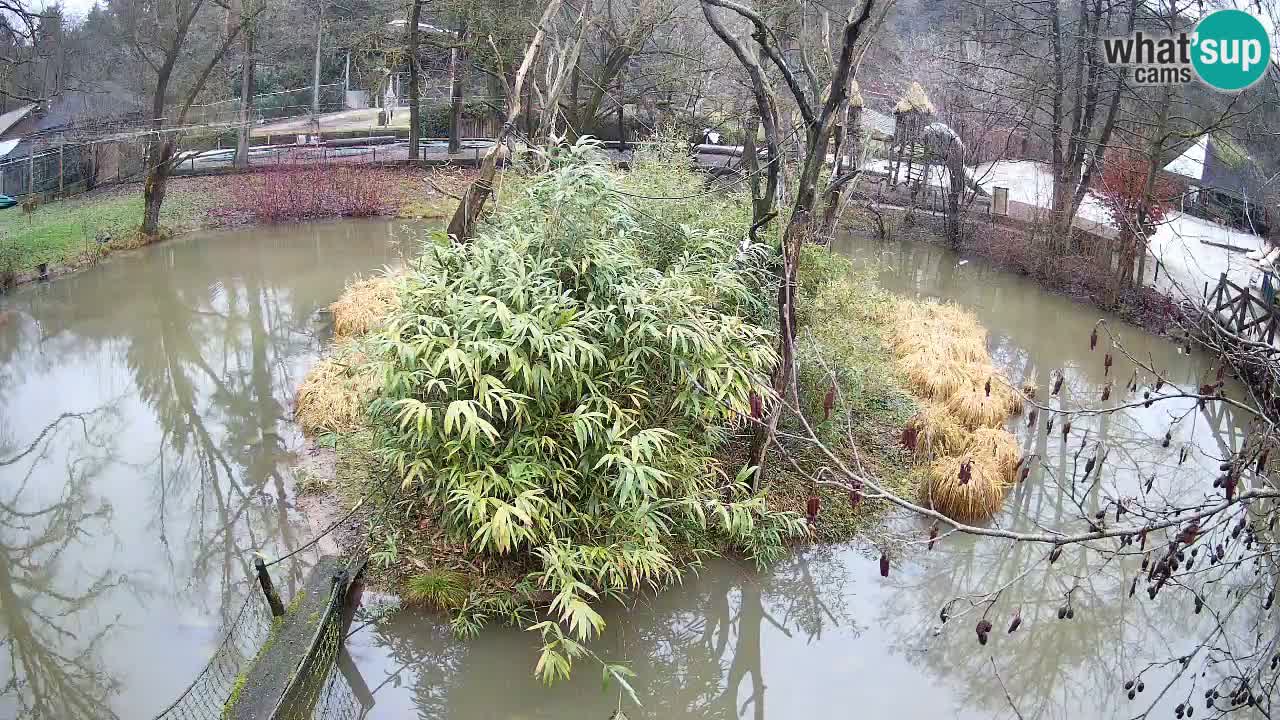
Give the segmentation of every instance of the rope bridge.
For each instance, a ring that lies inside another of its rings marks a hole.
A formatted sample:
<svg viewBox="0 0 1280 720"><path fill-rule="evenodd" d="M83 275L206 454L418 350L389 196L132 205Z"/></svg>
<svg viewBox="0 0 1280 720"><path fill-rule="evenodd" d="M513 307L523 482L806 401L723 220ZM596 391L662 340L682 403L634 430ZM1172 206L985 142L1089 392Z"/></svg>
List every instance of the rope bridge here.
<svg viewBox="0 0 1280 720"><path fill-rule="evenodd" d="M357 602L360 589L357 579L365 563L328 555L320 559L304 585L286 608L276 595L264 565L257 566L264 593L249 592L207 665L170 706L156 716L155 720L359 720L367 715L374 699L342 645L350 615L346 611Z"/></svg>

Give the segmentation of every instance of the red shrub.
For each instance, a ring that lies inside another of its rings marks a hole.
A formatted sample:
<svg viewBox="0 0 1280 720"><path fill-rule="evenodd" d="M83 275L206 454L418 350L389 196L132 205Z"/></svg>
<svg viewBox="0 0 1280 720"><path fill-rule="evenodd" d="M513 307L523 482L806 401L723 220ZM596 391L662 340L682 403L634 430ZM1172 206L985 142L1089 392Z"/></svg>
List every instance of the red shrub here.
<svg viewBox="0 0 1280 720"><path fill-rule="evenodd" d="M1145 205L1147 218L1152 226L1163 221L1171 199L1177 193L1172 182L1157 173L1149 197L1144 192L1151 164L1137 153L1121 152L1107 159L1099 182L1095 190L1109 214L1112 222L1118 228L1136 228L1140 209Z"/></svg>
<svg viewBox="0 0 1280 720"><path fill-rule="evenodd" d="M229 212L244 219L266 223L295 221L332 217L368 217L387 213L395 209L401 199L401 179L392 171L355 165L323 165L297 164L259 172L236 175L231 183Z"/></svg>

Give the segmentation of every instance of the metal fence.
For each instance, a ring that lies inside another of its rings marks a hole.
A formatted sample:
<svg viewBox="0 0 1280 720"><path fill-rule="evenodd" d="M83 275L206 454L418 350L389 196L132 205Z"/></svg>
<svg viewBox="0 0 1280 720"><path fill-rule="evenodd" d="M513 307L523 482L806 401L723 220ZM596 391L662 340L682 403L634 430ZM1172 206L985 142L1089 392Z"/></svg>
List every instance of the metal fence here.
<svg viewBox="0 0 1280 720"><path fill-rule="evenodd" d="M374 697L344 647L351 616L348 612L349 576L344 569L343 581L334 576L332 592L325 596L324 612L317 611L318 617L274 617L264 594L250 590L244 602L228 623L224 637L205 667L173 703L155 716L154 720L221 720L256 713L253 708L241 709L251 691L247 689L263 669L256 665L268 663L268 640L287 623L317 624L309 646L281 648L292 663L286 686L279 687L278 701L261 720L362 720L374 705Z"/></svg>
<svg viewBox="0 0 1280 720"><path fill-rule="evenodd" d="M305 87L254 95L251 122L256 124L312 114L314 87ZM191 125L235 125L239 123L240 100L236 98L191 107L185 122ZM340 83L324 84L319 87L319 111L324 114L344 110L344 86Z"/></svg>
<svg viewBox="0 0 1280 720"><path fill-rule="evenodd" d="M88 174L92 172L92 159L88 154L85 145L61 145L16 157L9 157L0 163L0 194L20 197L34 193L47 193L68 194L81 191L94 184Z"/></svg>

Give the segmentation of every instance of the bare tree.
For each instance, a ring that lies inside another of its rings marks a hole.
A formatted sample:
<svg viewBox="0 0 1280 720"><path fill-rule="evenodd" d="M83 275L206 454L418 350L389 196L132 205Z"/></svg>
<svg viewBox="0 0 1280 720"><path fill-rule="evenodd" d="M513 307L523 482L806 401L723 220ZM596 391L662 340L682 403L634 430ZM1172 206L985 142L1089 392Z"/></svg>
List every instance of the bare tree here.
<svg viewBox="0 0 1280 720"><path fill-rule="evenodd" d="M773 396L784 397L794 378L796 272L801 245L828 234L813 217L817 200L855 177L857 170L831 180L827 188L819 189L819 179L837 120L846 116L856 59L865 46L871 29L884 17L890 3L882 0L877 14L873 14L877 0L868 0L850 9L839 32L840 44L838 50L827 55L830 67L829 77L824 84L819 80L810 48L803 42L795 49L800 61L800 71L793 68L777 32L763 15L732 0L702 0L703 13L718 36L728 45L749 76L767 146L771 189L777 190L782 146L777 98L755 53L763 55L779 73L801 118L804 141L790 214L781 236L782 254L777 305L780 327L779 362L772 379ZM760 473L780 415L776 403L768 411L766 421L757 425L752 441L749 462ZM754 51L729 30L718 17L718 9L728 10L749 23ZM754 213L753 231L770 220L774 199L760 201Z"/></svg>
<svg viewBox="0 0 1280 720"><path fill-rule="evenodd" d="M137 56L153 73L148 123L152 135L148 136L146 158L147 172L144 187L144 212L140 232L151 237L160 231L160 213L164 201L167 181L174 164L180 134L192 106L239 35L264 8L265 4L239 15L237 22L222 27L220 11L230 14L230 8L213 0L176 0L170 3L151 3L140 0L123 0L113 4L123 34Z"/></svg>
<svg viewBox="0 0 1280 720"><path fill-rule="evenodd" d="M409 80L409 158L414 161L420 157L420 76L421 70L419 60L421 13L423 4L422 0L411 0L408 21L406 25Z"/></svg>
<svg viewBox="0 0 1280 720"><path fill-rule="evenodd" d="M468 187L453 215L448 226L448 234L456 241L466 242L474 235L476 225L492 192L499 160L506 155L506 140L514 131L522 110L521 97L526 78L545 39L550 21L555 17L562 0L550 0L525 51L523 60L506 92L508 109L506 119L481 163L479 175Z"/></svg>
<svg viewBox="0 0 1280 720"><path fill-rule="evenodd" d="M255 45L256 35L255 20L251 19L261 11L254 7L263 4L266 0L239 0L240 14L244 20L243 43L241 66L239 123L235 159L236 167L245 168L249 167L249 157L250 139L254 114L253 101L256 88L256 52Z"/></svg>

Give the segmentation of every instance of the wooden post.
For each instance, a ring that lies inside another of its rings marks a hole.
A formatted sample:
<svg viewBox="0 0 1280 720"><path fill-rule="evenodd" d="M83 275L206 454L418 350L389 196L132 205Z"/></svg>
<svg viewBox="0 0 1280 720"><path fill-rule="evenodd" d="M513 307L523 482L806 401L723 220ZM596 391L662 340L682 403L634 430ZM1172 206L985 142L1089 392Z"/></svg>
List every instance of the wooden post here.
<svg viewBox="0 0 1280 720"><path fill-rule="evenodd" d="M282 602L277 592L274 587L272 580L261 557L255 557L254 563L259 582L270 607L273 616L279 617L285 615L285 610Z"/></svg>
<svg viewBox="0 0 1280 720"><path fill-rule="evenodd" d="M58 152L59 174L59 194L60 196L65 194L64 158L64 151L65 143L60 143Z"/></svg>
<svg viewBox="0 0 1280 720"><path fill-rule="evenodd" d="M28 166L28 194L34 193L34 142L29 149Z"/></svg>

